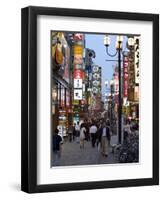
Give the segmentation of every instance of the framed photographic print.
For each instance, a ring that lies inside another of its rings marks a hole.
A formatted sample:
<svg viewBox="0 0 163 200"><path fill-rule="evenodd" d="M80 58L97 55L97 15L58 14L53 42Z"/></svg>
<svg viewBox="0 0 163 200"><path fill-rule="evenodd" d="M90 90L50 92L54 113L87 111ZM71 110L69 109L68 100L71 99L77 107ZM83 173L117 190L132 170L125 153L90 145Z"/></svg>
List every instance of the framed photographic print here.
<svg viewBox="0 0 163 200"><path fill-rule="evenodd" d="M21 51L22 83L22 115L22 134L21 179L22 190L29 193L58 191L92 189L153 185L159 185L159 15L155 14L133 13L91 10L39 7L30 6L22 9L22 47Z"/></svg>

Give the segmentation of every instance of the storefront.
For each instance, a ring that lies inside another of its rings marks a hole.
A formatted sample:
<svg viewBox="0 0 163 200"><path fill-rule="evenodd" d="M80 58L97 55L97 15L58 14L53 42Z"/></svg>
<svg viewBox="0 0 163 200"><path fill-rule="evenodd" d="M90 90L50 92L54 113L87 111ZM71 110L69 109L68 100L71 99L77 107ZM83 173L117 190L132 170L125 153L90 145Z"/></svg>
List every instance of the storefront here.
<svg viewBox="0 0 163 200"><path fill-rule="evenodd" d="M128 90L129 94L128 92L129 96L128 97L129 101L130 105L129 103L129 114L131 119L138 121L139 119L139 86L135 86L135 87Z"/></svg>
<svg viewBox="0 0 163 200"><path fill-rule="evenodd" d="M71 116L72 104L72 100L71 96L72 91L71 86L72 82L71 61L71 47L69 41L68 41L66 33L58 32L53 32L51 33L52 49L52 83L51 81L52 87L52 129L54 132L57 127L59 131L59 133L62 137L66 137L68 127L72 120L70 114Z"/></svg>
<svg viewBox="0 0 163 200"><path fill-rule="evenodd" d="M52 95L52 126L54 131L57 127L60 131L62 136L66 136L66 134L68 127L72 122L72 105L71 100L72 102L71 95L71 89L67 87L57 80L53 80Z"/></svg>

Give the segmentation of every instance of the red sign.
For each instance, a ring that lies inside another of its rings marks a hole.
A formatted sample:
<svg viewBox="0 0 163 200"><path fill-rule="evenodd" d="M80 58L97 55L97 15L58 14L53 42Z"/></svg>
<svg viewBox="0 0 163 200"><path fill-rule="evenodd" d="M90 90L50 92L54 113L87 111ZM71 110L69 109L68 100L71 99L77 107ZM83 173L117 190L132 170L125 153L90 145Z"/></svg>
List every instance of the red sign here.
<svg viewBox="0 0 163 200"><path fill-rule="evenodd" d="M83 79L84 77L84 72L82 70L76 69L78 70L74 70L74 79Z"/></svg>
<svg viewBox="0 0 163 200"><path fill-rule="evenodd" d="M83 34L79 33L75 33L73 36L73 39L76 40L83 40Z"/></svg>
<svg viewBox="0 0 163 200"><path fill-rule="evenodd" d="M128 93L128 57L126 56L124 56L123 69L123 78L124 76L123 83L123 90L124 88L123 92L123 96L126 97L127 97Z"/></svg>

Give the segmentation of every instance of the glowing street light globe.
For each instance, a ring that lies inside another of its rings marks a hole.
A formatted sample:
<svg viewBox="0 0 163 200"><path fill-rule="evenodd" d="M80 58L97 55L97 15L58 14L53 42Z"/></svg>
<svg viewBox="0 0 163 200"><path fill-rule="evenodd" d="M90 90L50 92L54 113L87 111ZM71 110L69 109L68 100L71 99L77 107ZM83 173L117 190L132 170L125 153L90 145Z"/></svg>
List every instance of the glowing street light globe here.
<svg viewBox="0 0 163 200"><path fill-rule="evenodd" d="M128 44L127 42L129 48L130 46L132 48L134 46L135 42L133 37L129 37L128 40Z"/></svg>
<svg viewBox="0 0 163 200"><path fill-rule="evenodd" d="M104 38L104 44L105 46L109 46L111 42L110 37L107 35L105 35Z"/></svg>

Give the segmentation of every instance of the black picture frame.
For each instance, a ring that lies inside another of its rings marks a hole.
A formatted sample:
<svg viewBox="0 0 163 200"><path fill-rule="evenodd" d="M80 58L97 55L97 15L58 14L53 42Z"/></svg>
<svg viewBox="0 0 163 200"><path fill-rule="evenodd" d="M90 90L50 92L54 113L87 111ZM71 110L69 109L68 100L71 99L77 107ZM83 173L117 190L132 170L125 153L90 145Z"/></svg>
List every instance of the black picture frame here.
<svg viewBox="0 0 163 200"><path fill-rule="evenodd" d="M104 188L127 187L136 186L159 185L159 14L132 13L124 12L103 11L95 10L69 9L63 8L38 7L32 6L22 9L21 14L21 89L21 190L30 193L64 191L73 190L96 189ZM37 15L49 15L79 17L97 18L111 19L132 20L149 21L153 23L153 98L153 161L153 178L145 178L125 180L102 181L73 183L55 184L37 185L37 114Z"/></svg>

